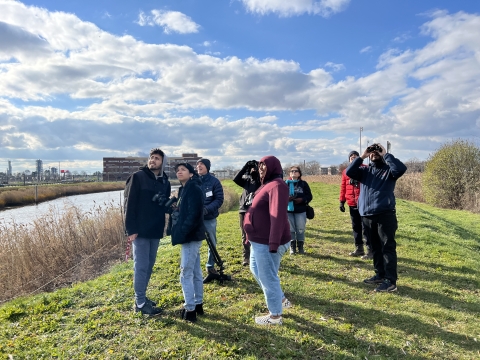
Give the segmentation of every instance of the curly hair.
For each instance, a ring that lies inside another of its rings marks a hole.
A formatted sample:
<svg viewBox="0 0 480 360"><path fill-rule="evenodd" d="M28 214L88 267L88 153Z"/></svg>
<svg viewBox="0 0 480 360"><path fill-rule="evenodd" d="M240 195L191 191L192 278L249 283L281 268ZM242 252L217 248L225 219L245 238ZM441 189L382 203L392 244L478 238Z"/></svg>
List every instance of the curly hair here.
<svg viewBox="0 0 480 360"><path fill-rule="evenodd" d="M150 157L154 154L160 155L163 159L165 154L160 148L154 148L150 150L150 152L149 157Z"/></svg>

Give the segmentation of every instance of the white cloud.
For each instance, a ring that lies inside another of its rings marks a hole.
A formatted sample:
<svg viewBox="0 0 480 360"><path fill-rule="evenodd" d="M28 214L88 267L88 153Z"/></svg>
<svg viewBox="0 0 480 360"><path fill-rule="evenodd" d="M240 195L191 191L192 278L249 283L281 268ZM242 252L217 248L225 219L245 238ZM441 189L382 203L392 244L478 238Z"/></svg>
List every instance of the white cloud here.
<svg viewBox="0 0 480 360"><path fill-rule="evenodd" d="M372 46L367 46L363 48L360 50L360 53L364 53L369 52L372 50Z"/></svg>
<svg viewBox="0 0 480 360"><path fill-rule="evenodd" d="M342 64L338 64L331 62L327 62L325 65L325 67L330 68L335 72L346 69L344 68L346 67Z"/></svg>
<svg viewBox="0 0 480 360"><path fill-rule="evenodd" d="M168 34L174 32L182 34L195 33L199 31L200 26L193 21L190 17L180 12L176 11L152 10L150 15L146 15L142 10L139 14L137 22L140 26L153 26L157 25L164 28L164 32Z"/></svg>
<svg viewBox="0 0 480 360"><path fill-rule="evenodd" d="M300 64L280 59L228 58L197 54L190 47L167 44L148 44L128 36L115 36L71 14L52 12L12 1L0 0L0 65L0 152L4 158L76 159L89 162L107 155L134 154L154 146L162 146L168 153L177 155L192 149L221 163L241 164L247 158L257 158L267 153L277 154L284 162L317 159L324 164L344 161L343 149L355 146L359 126L363 126L368 139L387 139L393 143L395 154L408 158L427 154L452 137L480 136L480 42L480 15L461 13L456 14L436 13L422 27L422 33L432 39L424 48L403 50L391 49L380 56L375 70L364 76L335 80L330 72L341 69L341 65L330 62L307 73L302 72ZM308 121L285 123L291 113L313 110L318 113ZM230 116L231 109L256 110L255 116ZM216 118L204 115L212 108L225 115ZM54 100L60 97L69 104L61 107ZM328 140L332 133L338 136Z"/></svg>
<svg viewBox="0 0 480 360"><path fill-rule="evenodd" d="M269 13L274 13L284 17L288 17L307 13L327 17L331 15L342 11L346 8L350 1L351 0L291 0L287 1L283 0L241 0L248 11L262 15L265 15Z"/></svg>

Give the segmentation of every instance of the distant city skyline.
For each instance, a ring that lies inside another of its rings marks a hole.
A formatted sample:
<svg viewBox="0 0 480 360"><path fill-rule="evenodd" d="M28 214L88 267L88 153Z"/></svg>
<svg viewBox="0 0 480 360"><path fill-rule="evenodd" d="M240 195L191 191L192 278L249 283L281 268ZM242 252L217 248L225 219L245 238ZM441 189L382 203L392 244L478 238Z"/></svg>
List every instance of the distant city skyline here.
<svg viewBox="0 0 480 360"><path fill-rule="evenodd" d="M351 0L212 0L207 7L203 1L103 0L66 1L52 0L0 0L0 168L4 172L10 158L14 171L35 168L35 159L43 159L45 165L61 162L62 169L91 172L102 171L102 157L139 156L158 146L170 157L194 151L210 159L213 168L240 167L247 161L271 154L277 156L283 164L316 160L323 166L337 165L345 161L350 150L362 151L367 142L391 143L391 152L404 161L414 158L424 160L444 143L459 138L480 142L480 2L468 0L373 0L369 1Z"/></svg>

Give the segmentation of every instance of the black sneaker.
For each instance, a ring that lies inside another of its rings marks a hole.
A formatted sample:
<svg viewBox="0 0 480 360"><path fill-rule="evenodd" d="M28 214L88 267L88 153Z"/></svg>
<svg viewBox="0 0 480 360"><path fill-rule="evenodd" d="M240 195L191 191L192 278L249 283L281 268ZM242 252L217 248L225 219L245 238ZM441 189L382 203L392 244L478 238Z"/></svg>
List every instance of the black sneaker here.
<svg viewBox="0 0 480 360"><path fill-rule="evenodd" d="M147 297L146 298L146 302L148 302L154 307L158 306L157 305L157 303Z"/></svg>
<svg viewBox="0 0 480 360"><path fill-rule="evenodd" d="M196 314L197 314L195 310L191 311L188 311L184 308L183 308L180 313L181 318L184 320L192 322L196 322L197 320Z"/></svg>
<svg viewBox="0 0 480 360"><path fill-rule="evenodd" d="M380 277L377 274L372 277L364 280L363 282L367 284L381 284L384 280L384 279Z"/></svg>
<svg viewBox="0 0 480 360"><path fill-rule="evenodd" d="M373 291L378 292L393 292L397 291L397 289L396 284L391 283L391 281L387 279L386 279Z"/></svg>
<svg viewBox="0 0 480 360"><path fill-rule="evenodd" d="M363 246L357 246L355 250L355 251L349 253L349 256L356 257L362 256L365 255L364 249Z"/></svg>
<svg viewBox="0 0 480 360"><path fill-rule="evenodd" d="M196 311L197 315L204 315L203 304L203 303L201 304L196 304L195 309L195 313Z"/></svg>
<svg viewBox="0 0 480 360"><path fill-rule="evenodd" d="M155 316L159 315L163 313L163 310L155 306L153 306L151 302L146 301L143 307L139 309L135 303L135 312L140 312L145 315L154 316Z"/></svg>

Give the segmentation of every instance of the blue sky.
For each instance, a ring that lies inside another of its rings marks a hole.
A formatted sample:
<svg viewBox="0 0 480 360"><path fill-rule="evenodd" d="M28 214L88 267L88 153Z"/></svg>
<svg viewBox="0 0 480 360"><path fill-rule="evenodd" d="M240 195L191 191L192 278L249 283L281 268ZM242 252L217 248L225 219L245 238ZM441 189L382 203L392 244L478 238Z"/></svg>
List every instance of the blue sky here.
<svg viewBox="0 0 480 360"><path fill-rule="evenodd" d="M345 160L349 151L359 147L359 128L363 126L362 147L369 142L392 142L392 153L404 161L412 158L425 159L443 143L460 137L480 143L480 4L476 1L293 0L129 1L0 1L0 172L11 159L14 171L33 170L35 158L80 172L101 170L101 157L143 154L157 145L173 156L193 151L211 159L214 169L227 165L239 167L248 160L272 154L280 158L283 164L317 160L322 166L337 165Z"/></svg>

